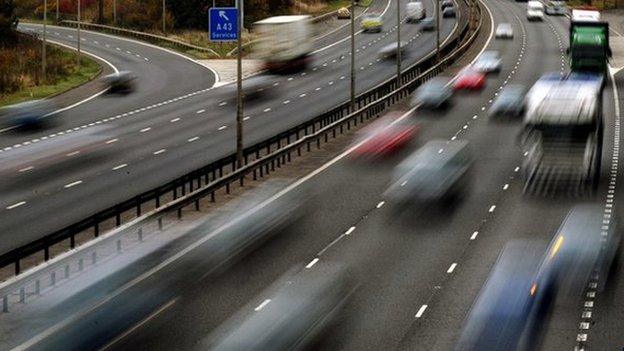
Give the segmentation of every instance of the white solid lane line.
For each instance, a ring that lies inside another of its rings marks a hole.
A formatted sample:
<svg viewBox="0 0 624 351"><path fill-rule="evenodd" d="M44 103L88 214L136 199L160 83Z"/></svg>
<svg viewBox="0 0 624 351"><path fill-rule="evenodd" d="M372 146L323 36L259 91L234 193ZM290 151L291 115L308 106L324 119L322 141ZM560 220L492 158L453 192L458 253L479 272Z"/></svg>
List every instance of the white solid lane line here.
<svg viewBox="0 0 624 351"><path fill-rule="evenodd" d="M380 208L385 204L385 201L382 201L378 203L376 207L377 208L379 209Z"/></svg>
<svg viewBox="0 0 624 351"><path fill-rule="evenodd" d="M345 235L349 235L357 228L354 226L350 227L345 233Z"/></svg>
<svg viewBox="0 0 624 351"><path fill-rule="evenodd" d="M314 258L311 262L306 265L306 268L309 269L313 267L319 260L319 258Z"/></svg>
<svg viewBox="0 0 624 351"><path fill-rule="evenodd" d="M262 310L267 304L271 302L271 299L267 299L265 300L253 310L257 311L255 312Z"/></svg>
<svg viewBox="0 0 624 351"><path fill-rule="evenodd" d="M474 231L470 238L470 240L475 240L477 237L479 233L478 231Z"/></svg>
<svg viewBox="0 0 624 351"><path fill-rule="evenodd" d="M26 204L26 201L23 201L16 203L12 205L6 207L7 210L11 210Z"/></svg>
<svg viewBox="0 0 624 351"><path fill-rule="evenodd" d="M118 170L124 168L128 166L127 164L120 164L120 165L113 167L112 170Z"/></svg>
<svg viewBox="0 0 624 351"><path fill-rule="evenodd" d="M83 183L82 179L77 181L73 182L65 185L64 188L70 188Z"/></svg>
<svg viewBox="0 0 624 351"><path fill-rule="evenodd" d="M424 306L423 304L417 312L415 316L417 318L421 318L428 306L425 304Z"/></svg>
<svg viewBox="0 0 624 351"><path fill-rule="evenodd" d="M457 263L455 263L451 264L451 265L447 271L448 274L453 273L453 272L457 266Z"/></svg>
<svg viewBox="0 0 624 351"><path fill-rule="evenodd" d="M23 173L21 172L26 172L34 169L34 167L32 166L28 166L28 167L20 169L18 172Z"/></svg>
<svg viewBox="0 0 624 351"><path fill-rule="evenodd" d="M496 207L496 205L492 205L489 209L488 213L489 212L490 213L494 212L494 211Z"/></svg>

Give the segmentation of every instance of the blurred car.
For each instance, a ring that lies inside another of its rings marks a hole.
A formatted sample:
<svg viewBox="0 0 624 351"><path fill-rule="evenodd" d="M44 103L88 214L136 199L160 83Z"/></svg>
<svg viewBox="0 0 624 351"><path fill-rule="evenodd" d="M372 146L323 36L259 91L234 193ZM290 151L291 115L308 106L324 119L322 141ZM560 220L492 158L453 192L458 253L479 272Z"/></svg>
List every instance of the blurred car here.
<svg viewBox="0 0 624 351"><path fill-rule="evenodd" d="M436 24L435 19L431 17L427 17L420 21L420 30L423 31L431 31L435 30L436 26Z"/></svg>
<svg viewBox="0 0 624 351"><path fill-rule="evenodd" d="M265 97L271 94L275 89L271 89L276 78L270 75L261 74L244 79L242 85L243 98L246 100L253 100ZM227 97L235 99L237 95L237 83L225 85L222 89Z"/></svg>
<svg viewBox="0 0 624 351"><path fill-rule="evenodd" d="M458 73L453 83L453 88L455 91L462 90L480 90L484 88L486 82L486 78L484 73L469 68L465 69Z"/></svg>
<svg viewBox="0 0 624 351"><path fill-rule="evenodd" d="M400 121L395 121L404 113L396 111L389 113L373 123L359 131L354 145L361 144L351 153L351 157L355 159L375 159L381 157L390 155L409 144L418 130L418 126L414 122L407 118Z"/></svg>
<svg viewBox="0 0 624 351"><path fill-rule="evenodd" d="M489 73L500 72L502 68L502 60L499 55L498 51L486 50L479 56L472 66L474 70L485 73Z"/></svg>
<svg viewBox="0 0 624 351"><path fill-rule="evenodd" d="M107 87L109 92L114 92L129 93L134 91L135 85L136 76L132 72L128 71L120 71L115 73L104 76L102 79L103 84Z"/></svg>
<svg viewBox="0 0 624 351"><path fill-rule="evenodd" d="M5 107L0 109L0 129L9 128L34 128L43 127L50 119L49 114L53 111L54 107L50 101L41 99L21 103Z"/></svg>
<svg viewBox="0 0 624 351"><path fill-rule="evenodd" d="M378 33L382 31L383 27L383 20L380 14L368 14L363 16L361 23L362 30L365 32L376 32Z"/></svg>
<svg viewBox="0 0 624 351"><path fill-rule="evenodd" d="M535 286L546 286L554 294L576 298L581 297L591 278L592 274L597 273L600 278L600 291L606 283L613 260L620 245L621 235L617 229L615 220L607 229L603 229L603 210L600 205L592 204L577 205L570 211L561 225L556 232L542 259L539 270L534 283Z"/></svg>
<svg viewBox="0 0 624 351"><path fill-rule="evenodd" d="M498 39L513 39L514 36L513 29L512 25L509 23L499 23L497 27L495 33L495 37Z"/></svg>
<svg viewBox="0 0 624 351"><path fill-rule="evenodd" d="M531 21L543 21L544 15L544 6L542 2L537 0L529 0L527 3L527 11L526 15L528 20Z"/></svg>
<svg viewBox="0 0 624 351"><path fill-rule="evenodd" d="M395 58L398 54L400 52L402 57L406 51L407 43L402 41L398 45L396 42L386 45L379 49L378 54L379 58L386 59Z"/></svg>
<svg viewBox="0 0 624 351"><path fill-rule="evenodd" d="M449 7L454 7L454 5L453 0L443 0L441 3L441 10L443 10Z"/></svg>
<svg viewBox="0 0 624 351"><path fill-rule="evenodd" d="M392 184L383 195L398 204L404 203L409 204L426 204L441 201L452 201L460 199L466 190L469 180L469 172L473 162L468 143L464 141L431 140L395 167L393 174Z"/></svg>
<svg viewBox="0 0 624 351"><path fill-rule="evenodd" d="M508 85L502 89L488 111L489 116L493 117L498 116L505 116L507 115L517 117L523 113L524 109L524 102L525 88L521 85Z"/></svg>
<svg viewBox="0 0 624 351"><path fill-rule="evenodd" d="M532 284L543 249L541 242L514 240L507 243L498 258L469 313L467 317L458 343L454 351L508 351L517 349L523 333L529 324L533 312L541 297L541 290L534 288Z"/></svg>
<svg viewBox="0 0 624 351"><path fill-rule="evenodd" d="M442 10L442 17L445 18L455 18L456 16L456 12L454 7L452 6L448 7L447 7Z"/></svg>
<svg viewBox="0 0 624 351"><path fill-rule="evenodd" d="M407 23L411 23L416 22L426 17L426 9L421 1L411 1L406 4L405 10L406 16L405 14L405 19Z"/></svg>
<svg viewBox="0 0 624 351"><path fill-rule="evenodd" d="M222 351L244 350L251 351L305 350L315 343L329 328L357 287L357 283L351 278L346 267L338 264L320 262L311 269L305 269L296 274L292 273L285 275L259 296L258 301L248 305L214 332L203 349Z"/></svg>
<svg viewBox="0 0 624 351"><path fill-rule="evenodd" d="M546 6L545 11L546 15L557 16L563 16L567 13L565 1L558 1L554 0L556 1L549 1Z"/></svg>
<svg viewBox="0 0 624 351"><path fill-rule="evenodd" d="M440 78L433 78L424 84L415 91L410 105L415 106L419 105L425 108L437 109L447 104L452 96L452 91L448 79Z"/></svg>
<svg viewBox="0 0 624 351"><path fill-rule="evenodd" d="M337 12L337 18L340 19L349 19L351 18L351 14L348 8L344 7L341 7Z"/></svg>

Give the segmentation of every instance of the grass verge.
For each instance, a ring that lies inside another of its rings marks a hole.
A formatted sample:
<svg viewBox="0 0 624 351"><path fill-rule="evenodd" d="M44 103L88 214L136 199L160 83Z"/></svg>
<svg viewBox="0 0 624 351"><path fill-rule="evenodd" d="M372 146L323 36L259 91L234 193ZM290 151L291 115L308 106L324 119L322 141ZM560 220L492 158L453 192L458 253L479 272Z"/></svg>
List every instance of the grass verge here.
<svg viewBox="0 0 624 351"><path fill-rule="evenodd" d="M63 66L63 74L57 74L51 79L45 80L41 80L37 83L28 84L12 92L0 95L0 107L14 104L31 100L44 98L54 96L81 85L95 78L101 71L100 65L92 59L84 56L82 57L79 66L75 52L53 46L48 46L48 53L55 61L55 65ZM25 75L25 73L19 71L17 66L13 74L20 75ZM51 75L55 73L50 72Z"/></svg>

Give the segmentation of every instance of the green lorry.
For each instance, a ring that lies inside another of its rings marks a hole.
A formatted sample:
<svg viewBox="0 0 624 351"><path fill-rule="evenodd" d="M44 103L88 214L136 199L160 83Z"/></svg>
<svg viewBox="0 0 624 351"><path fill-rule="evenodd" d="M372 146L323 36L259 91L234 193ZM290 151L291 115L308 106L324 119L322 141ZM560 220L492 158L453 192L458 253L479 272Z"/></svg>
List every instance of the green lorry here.
<svg viewBox="0 0 624 351"><path fill-rule="evenodd" d="M608 22L600 21L600 15L599 11L579 10L573 9L570 25L570 45L568 50L570 61L570 67L572 72L586 72L605 73L607 69L608 60L611 55L609 44Z"/></svg>

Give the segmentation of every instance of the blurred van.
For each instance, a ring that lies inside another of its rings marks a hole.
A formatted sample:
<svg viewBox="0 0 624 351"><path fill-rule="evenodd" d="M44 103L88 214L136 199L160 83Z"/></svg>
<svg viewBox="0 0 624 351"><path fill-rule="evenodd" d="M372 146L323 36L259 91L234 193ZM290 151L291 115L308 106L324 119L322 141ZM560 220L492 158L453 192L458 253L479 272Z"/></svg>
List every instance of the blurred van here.
<svg viewBox="0 0 624 351"><path fill-rule="evenodd" d="M410 23L413 22L417 22L426 17L426 10L422 2L418 1L411 2L407 2L405 10L406 14L406 22Z"/></svg>

